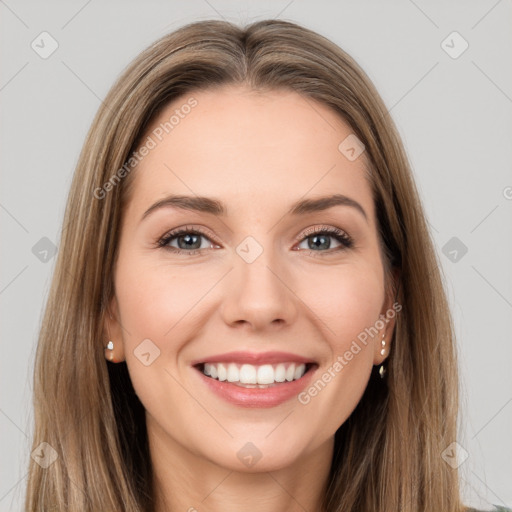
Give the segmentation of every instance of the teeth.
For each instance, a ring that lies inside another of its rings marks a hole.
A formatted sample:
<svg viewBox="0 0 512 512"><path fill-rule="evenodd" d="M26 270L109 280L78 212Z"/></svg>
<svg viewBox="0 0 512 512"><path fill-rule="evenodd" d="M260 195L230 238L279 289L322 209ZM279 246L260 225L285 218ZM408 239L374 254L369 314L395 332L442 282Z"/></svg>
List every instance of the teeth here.
<svg viewBox="0 0 512 512"><path fill-rule="evenodd" d="M232 363L228 365L227 372L227 381L230 382L235 382L239 381L239 371L236 365Z"/></svg>
<svg viewBox="0 0 512 512"><path fill-rule="evenodd" d="M274 383L274 370L270 364L266 364L268 365L263 365L258 368L257 373L257 384L270 384ZM242 376L242 372L240 376L240 382L244 383ZM243 365L246 366L252 366L250 365Z"/></svg>
<svg viewBox="0 0 512 512"><path fill-rule="evenodd" d="M285 380L286 373L286 369L284 364L278 364L275 370L274 374L274 378L276 382L284 382Z"/></svg>
<svg viewBox="0 0 512 512"><path fill-rule="evenodd" d="M251 365L245 364L241 366L239 373L239 381L243 383L254 384L258 383L263 384L260 379L259 368L257 372L255 367Z"/></svg>
<svg viewBox="0 0 512 512"><path fill-rule="evenodd" d="M220 381L225 381L243 384L266 385L288 381L289 382L299 379L305 374L306 368L306 364L286 363L280 363L275 365L267 364L259 366L248 364L239 365L235 363L204 363L203 370L204 374Z"/></svg>
<svg viewBox="0 0 512 512"><path fill-rule="evenodd" d="M221 381L225 381L227 378L227 370L225 366L226 365L220 364L218 366L217 364L218 380Z"/></svg>

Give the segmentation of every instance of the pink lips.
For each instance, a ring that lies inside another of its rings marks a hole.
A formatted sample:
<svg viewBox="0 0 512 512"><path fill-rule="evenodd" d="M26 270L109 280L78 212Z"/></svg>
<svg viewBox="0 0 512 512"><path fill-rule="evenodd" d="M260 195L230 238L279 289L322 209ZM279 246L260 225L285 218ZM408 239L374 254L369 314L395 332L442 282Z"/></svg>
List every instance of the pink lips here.
<svg viewBox="0 0 512 512"><path fill-rule="evenodd" d="M250 408L268 408L277 406L297 396L311 381L312 377L316 372L318 365L310 359L290 353L280 352L251 353L237 351L207 357L191 362L195 372L204 384L215 394L226 401L236 406ZM227 381L220 381L205 375L202 371L202 366L204 362L213 363L231 363L261 365L291 362L307 364L307 371L301 378L290 382L276 383L265 388L246 388Z"/></svg>
<svg viewBox="0 0 512 512"><path fill-rule="evenodd" d="M231 362L241 364L249 364L258 365L283 363L288 362L305 363L313 363L313 360L295 354L284 352L269 352L255 353L249 352L236 351L232 352L210 356L206 356L203 358L198 360L192 361L191 365L195 366L204 362L213 363Z"/></svg>

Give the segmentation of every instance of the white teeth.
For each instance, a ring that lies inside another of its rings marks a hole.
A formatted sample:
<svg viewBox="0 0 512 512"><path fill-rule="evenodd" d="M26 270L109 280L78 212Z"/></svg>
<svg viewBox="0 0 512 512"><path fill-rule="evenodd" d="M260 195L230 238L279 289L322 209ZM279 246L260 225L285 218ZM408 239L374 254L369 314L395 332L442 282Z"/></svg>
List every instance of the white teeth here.
<svg viewBox="0 0 512 512"><path fill-rule="evenodd" d="M298 366L297 366L296 370L295 368L294 380L296 380L300 378L304 373L305 369L305 365L303 364ZM213 377L213 374L212 375Z"/></svg>
<svg viewBox="0 0 512 512"><path fill-rule="evenodd" d="M203 370L204 374L220 381L227 381L233 383L267 385L275 383L289 382L299 379L304 375L306 368L306 364L286 363L280 363L276 365L266 364L259 366L248 364L239 365L235 363L204 363Z"/></svg>
<svg viewBox="0 0 512 512"><path fill-rule="evenodd" d="M257 372L255 367L251 365L245 364L241 366L239 373L239 381L243 383L252 384L257 384ZM259 371L258 374L259 377ZM259 378L258 381L259 383Z"/></svg>
<svg viewBox="0 0 512 512"><path fill-rule="evenodd" d="M217 378L218 376L217 366L206 363L204 366L204 371L205 375L208 375L212 377L213 378Z"/></svg>
<svg viewBox="0 0 512 512"><path fill-rule="evenodd" d="M217 377L219 381L225 381L227 378L227 370L224 364L220 364L216 365L217 369L218 377Z"/></svg>
<svg viewBox="0 0 512 512"><path fill-rule="evenodd" d="M230 363L227 370L227 381L230 382L235 382L239 381L239 372L238 368L234 363Z"/></svg>
<svg viewBox="0 0 512 512"><path fill-rule="evenodd" d="M263 365L258 368L257 373L257 380L258 384L272 384L274 381L274 370L270 364L266 364L268 365ZM242 378L240 382L243 382Z"/></svg>
<svg viewBox="0 0 512 512"><path fill-rule="evenodd" d="M278 364L275 370L274 374L274 378L276 382L284 382L286 377L286 369L284 364Z"/></svg>

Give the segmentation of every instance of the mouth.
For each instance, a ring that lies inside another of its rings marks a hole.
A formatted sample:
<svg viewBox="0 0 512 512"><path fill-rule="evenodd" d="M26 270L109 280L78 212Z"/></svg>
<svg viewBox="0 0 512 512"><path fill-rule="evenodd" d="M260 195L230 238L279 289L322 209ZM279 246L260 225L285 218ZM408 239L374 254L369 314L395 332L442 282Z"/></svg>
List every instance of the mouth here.
<svg viewBox="0 0 512 512"><path fill-rule="evenodd" d="M288 362L282 362L274 364L268 364L256 365L243 363L227 362L206 362L195 364L194 368L207 378L215 381L228 383L243 388L249 388L266 389L281 386L292 382L301 380L317 368L318 364L311 362L304 363Z"/></svg>

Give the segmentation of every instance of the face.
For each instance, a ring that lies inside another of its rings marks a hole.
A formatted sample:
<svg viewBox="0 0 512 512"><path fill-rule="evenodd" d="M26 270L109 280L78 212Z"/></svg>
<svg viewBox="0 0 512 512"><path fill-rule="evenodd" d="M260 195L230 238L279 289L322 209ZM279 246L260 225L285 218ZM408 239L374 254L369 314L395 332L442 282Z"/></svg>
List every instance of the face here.
<svg viewBox="0 0 512 512"><path fill-rule="evenodd" d="M380 322L394 303L385 293L384 274L371 189L365 175L365 155L349 159L337 148L353 131L328 107L289 91L257 93L246 88L232 86L191 94L167 106L146 133L156 142L134 170L133 194L124 213L114 277L115 291L108 328L116 347L116 359L125 360L136 392L145 408L149 435L163 443L222 466L241 471L248 468L244 456L261 456L256 469L264 471L285 467L329 442L363 396L373 365L383 362L381 338L390 339L394 321ZM162 128L178 108L181 114L167 135ZM329 205L315 200L335 195L346 197ZM192 96L197 102L193 108L182 108ZM195 202L182 199L167 200L172 196L187 196Z"/></svg>

